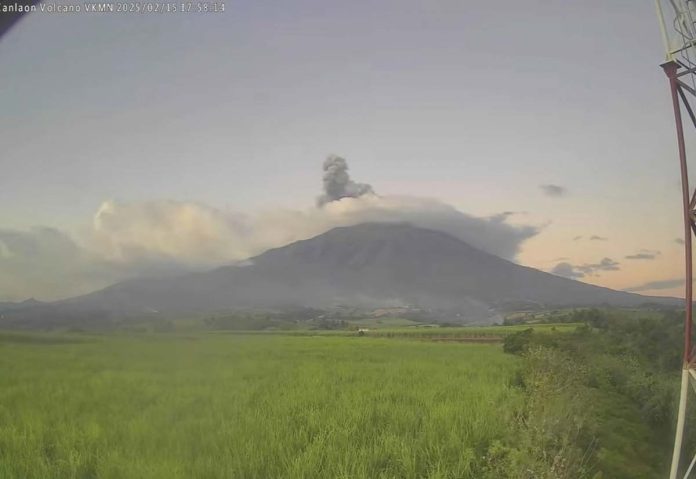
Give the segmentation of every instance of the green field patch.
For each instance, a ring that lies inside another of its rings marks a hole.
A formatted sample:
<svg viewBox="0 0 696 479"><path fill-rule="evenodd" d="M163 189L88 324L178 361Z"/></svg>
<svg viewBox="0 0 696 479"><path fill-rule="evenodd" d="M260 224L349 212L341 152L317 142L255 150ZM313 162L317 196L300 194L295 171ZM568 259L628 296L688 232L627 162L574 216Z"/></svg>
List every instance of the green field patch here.
<svg viewBox="0 0 696 479"><path fill-rule="evenodd" d="M58 333L37 333L33 332L29 333L9 331L0 331L0 344L32 344L57 345L77 343L81 343L93 340L95 339L84 336L69 335Z"/></svg>
<svg viewBox="0 0 696 479"><path fill-rule="evenodd" d="M351 326L368 328L379 329L387 328L410 327L418 326L422 323L408 319L396 317L382 317L378 318L369 318L345 321Z"/></svg>
<svg viewBox="0 0 696 479"><path fill-rule="evenodd" d="M294 337L270 335L203 334L189 337L163 335L150 337L104 336L97 342L50 344L35 342L16 343L0 357L0 477L45 478L97 477L102 478L146 477L151 478L273 478L480 477L488 447L507 433L521 392L510 385L518 358L503 354L500 346L447 344L358 337Z"/></svg>

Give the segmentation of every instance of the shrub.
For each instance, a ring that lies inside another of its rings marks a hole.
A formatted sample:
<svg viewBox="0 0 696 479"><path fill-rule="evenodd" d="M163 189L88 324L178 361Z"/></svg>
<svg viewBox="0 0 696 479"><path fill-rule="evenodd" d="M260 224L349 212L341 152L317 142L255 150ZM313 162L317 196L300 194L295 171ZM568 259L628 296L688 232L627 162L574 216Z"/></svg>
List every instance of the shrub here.
<svg viewBox="0 0 696 479"><path fill-rule="evenodd" d="M526 329L509 335L504 338L503 347L504 352L511 354L521 354L526 351L530 343L531 343L534 332L532 328Z"/></svg>

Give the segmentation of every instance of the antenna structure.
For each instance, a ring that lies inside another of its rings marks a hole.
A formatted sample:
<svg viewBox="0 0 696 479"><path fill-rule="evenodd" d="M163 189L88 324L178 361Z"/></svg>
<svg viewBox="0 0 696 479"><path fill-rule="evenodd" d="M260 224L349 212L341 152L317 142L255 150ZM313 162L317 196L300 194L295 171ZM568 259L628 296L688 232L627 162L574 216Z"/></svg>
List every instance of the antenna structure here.
<svg viewBox="0 0 696 479"><path fill-rule="evenodd" d="M685 286L685 312L683 361L679 407L670 475L670 479L678 479L681 468L681 457L685 426L686 409L690 386L696 391L696 363L692 344L693 280L692 239L696 232L696 191L691 192L688 178L687 157L684 136L684 125L682 119L682 106L687 113L694 128L696 129L696 117L689 100L696 101L696 0L655 0L656 10L665 49L665 62L661 66L668 78L675 119L681 177L684 232ZM681 477L687 479L696 467L696 454Z"/></svg>

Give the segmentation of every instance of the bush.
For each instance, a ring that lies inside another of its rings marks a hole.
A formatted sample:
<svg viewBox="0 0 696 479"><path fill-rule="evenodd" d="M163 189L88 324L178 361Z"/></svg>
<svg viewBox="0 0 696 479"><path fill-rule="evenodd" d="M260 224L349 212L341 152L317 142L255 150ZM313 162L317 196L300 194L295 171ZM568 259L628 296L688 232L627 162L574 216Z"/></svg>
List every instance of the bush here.
<svg viewBox="0 0 696 479"><path fill-rule="evenodd" d="M593 469L595 441L590 427L592 412L588 390L583 386L585 373L569 356L559 350L527 344L523 365L520 371L521 381L525 390L525 400L518 413L515 428L505 443L497 442L490 447L487 456L486 478L525 479L587 479L595 477ZM521 338L525 338L531 334L523 330ZM518 346L522 340L512 343Z"/></svg>
<svg viewBox="0 0 696 479"><path fill-rule="evenodd" d="M531 343L534 332L532 328L527 329L511 334L505 337L503 343L503 349L505 353L514 354L521 354L526 351L530 343Z"/></svg>
<svg viewBox="0 0 696 479"><path fill-rule="evenodd" d="M628 479L659 477L667 469L675 419L682 336L681 319L678 314L668 312L607 310L587 309L574 312L574 320L586 322L572 333L520 331L505 338L504 352L523 356L524 365L511 384L525 389L525 403L521 409L521 419L516 428L517 443L500 445L490 451L491 470L506 478L592 477L591 470L601 470L605 477ZM685 439L687 449L696 449L696 431L691 430ZM528 475L503 474L506 467L512 471L530 470ZM586 453L586 462L577 463L579 450ZM696 418L696 410L691 410L690 415Z"/></svg>

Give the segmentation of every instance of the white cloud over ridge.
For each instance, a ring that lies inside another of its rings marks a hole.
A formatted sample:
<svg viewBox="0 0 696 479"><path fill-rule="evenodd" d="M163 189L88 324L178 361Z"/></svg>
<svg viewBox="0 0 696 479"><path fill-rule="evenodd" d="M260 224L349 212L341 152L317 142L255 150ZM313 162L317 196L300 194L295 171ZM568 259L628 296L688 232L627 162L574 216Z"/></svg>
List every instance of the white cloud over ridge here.
<svg viewBox="0 0 696 479"><path fill-rule="evenodd" d="M485 218L474 217L438 200L406 196L379 196L369 193L359 197L347 197L305 210L279 209L254 213L226 211L199 203L167 200L140 202L105 201L98 209L88 230L76 237L51 228L37 228L27 231L0 230L0 300L20 300L32 296L42 299L55 299L85 293L129 277L206 269L243 260L271 248L312 237L339 226L348 226L365 222L408 222L418 226L445 231L476 247L507 259L513 259L524 241L538 233L539 228L534 226L515 226L506 222L508 213Z"/></svg>
<svg viewBox="0 0 696 479"><path fill-rule="evenodd" d="M110 261L119 262L143 261L148 262L173 262L193 266L212 266L227 262L242 260L271 248L312 237L339 226L348 226L366 222L406 222L419 226L447 232L476 247L505 258L513 259L523 241L538 233L538 228L533 226L514 226L506 223L506 214L483 218L470 216L438 200L404 196L379 196L370 194L355 198L346 197L326 204L322 207L303 210L275 210L249 214L222 211L199 203L168 201L157 201L133 203L104 202L95 216L90 246Z"/></svg>

